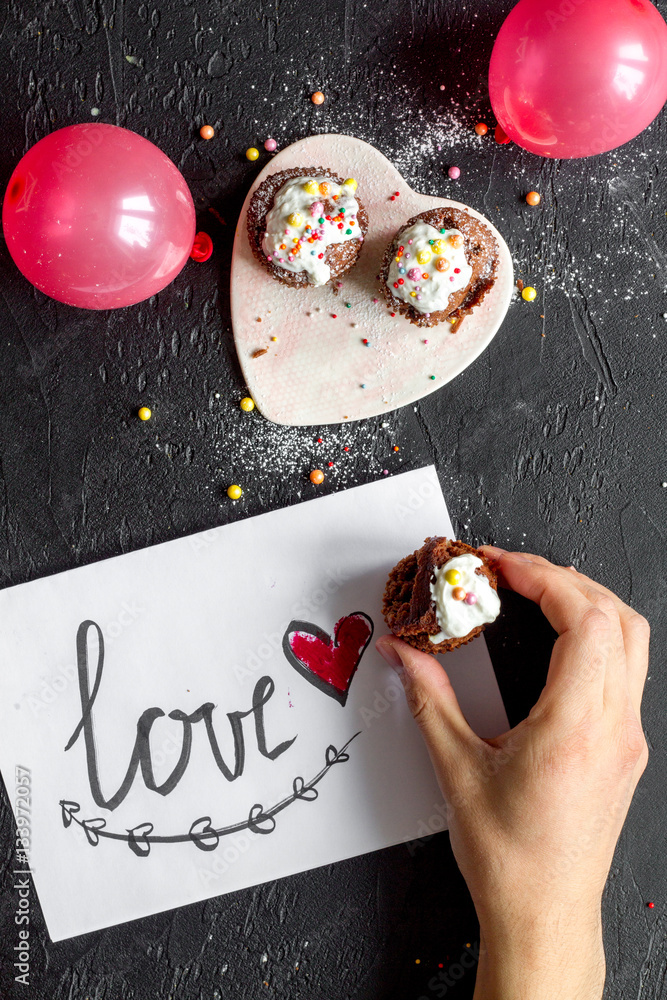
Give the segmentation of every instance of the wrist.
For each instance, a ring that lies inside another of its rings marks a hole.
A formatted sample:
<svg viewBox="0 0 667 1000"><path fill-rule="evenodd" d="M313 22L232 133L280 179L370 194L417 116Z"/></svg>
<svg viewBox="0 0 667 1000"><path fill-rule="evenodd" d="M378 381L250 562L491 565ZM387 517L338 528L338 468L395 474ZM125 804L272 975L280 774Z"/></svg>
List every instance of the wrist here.
<svg viewBox="0 0 667 1000"><path fill-rule="evenodd" d="M601 1000L604 986L605 964L599 907L587 913L549 912L528 915L509 912L500 918L485 919L480 929L480 955L474 1000Z"/></svg>

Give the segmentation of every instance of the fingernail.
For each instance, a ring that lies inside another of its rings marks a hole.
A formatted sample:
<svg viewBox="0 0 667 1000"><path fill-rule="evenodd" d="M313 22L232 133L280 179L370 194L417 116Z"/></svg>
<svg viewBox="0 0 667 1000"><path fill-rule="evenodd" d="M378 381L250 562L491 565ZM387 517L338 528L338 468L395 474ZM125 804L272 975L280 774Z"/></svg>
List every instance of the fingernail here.
<svg viewBox="0 0 667 1000"><path fill-rule="evenodd" d="M403 670L403 665L400 656L391 642L385 639L379 639L376 643L376 648L388 665L397 670Z"/></svg>
<svg viewBox="0 0 667 1000"><path fill-rule="evenodd" d="M479 547L484 550L486 556L493 560L499 560L506 554L505 550L499 547L492 545L483 545Z"/></svg>

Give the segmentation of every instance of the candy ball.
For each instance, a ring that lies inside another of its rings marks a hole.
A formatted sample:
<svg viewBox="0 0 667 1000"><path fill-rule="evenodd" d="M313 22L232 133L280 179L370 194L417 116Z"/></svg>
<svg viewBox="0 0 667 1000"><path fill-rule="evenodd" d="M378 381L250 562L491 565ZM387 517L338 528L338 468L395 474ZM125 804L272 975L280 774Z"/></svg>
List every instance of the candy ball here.
<svg viewBox="0 0 667 1000"><path fill-rule="evenodd" d="M484 123L481 122L475 125L475 131L477 135L481 136L485 135L488 131L488 126Z"/></svg>
<svg viewBox="0 0 667 1000"><path fill-rule="evenodd" d="M536 289L531 286L527 286L523 288L522 293L522 298L526 301L532 301L536 298L537 294Z"/></svg>
<svg viewBox="0 0 667 1000"><path fill-rule="evenodd" d="M264 148L269 152L273 152L277 149L277 144L276 140L272 138L267 138L264 143Z"/></svg>
<svg viewBox="0 0 667 1000"><path fill-rule="evenodd" d="M358 186L358 182L353 178L347 178L344 182L344 186L348 187L352 192L356 191Z"/></svg>
<svg viewBox="0 0 667 1000"><path fill-rule="evenodd" d="M461 578L461 574L459 570L453 569L448 569L445 574L445 578L446 582L452 586L456 585L460 582Z"/></svg>
<svg viewBox="0 0 667 1000"><path fill-rule="evenodd" d="M209 140L214 137L215 131L213 127L209 125L203 125L199 131L201 138L205 140Z"/></svg>
<svg viewBox="0 0 667 1000"><path fill-rule="evenodd" d="M252 411L255 407L255 403L251 397L244 397L240 402L240 407L243 411L248 412Z"/></svg>
<svg viewBox="0 0 667 1000"><path fill-rule="evenodd" d="M311 100L313 104L317 105L321 105L325 100L325 96L322 92L318 91L311 95Z"/></svg>
<svg viewBox="0 0 667 1000"><path fill-rule="evenodd" d="M525 200L528 205L532 206L536 206L540 204L541 200L541 195L536 191L530 191L526 196Z"/></svg>
<svg viewBox="0 0 667 1000"><path fill-rule="evenodd" d="M460 586L455 586L452 591L452 598L457 601L462 601L466 596L466 592L464 588Z"/></svg>
<svg viewBox="0 0 667 1000"><path fill-rule="evenodd" d="M309 478L312 483L316 485L320 485L324 480L325 477L323 471L319 469L315 469L310 472Z"/></svg>
<svg viewBox="0 0 667 1000"><path fill-rule="evenodd" d="M452 179L458 179L461 173L460 168L456 166L451 166L448 170L448 176Z"/></svg>
<svg viewBox="0 0 667 1000"><path fill-rule="evenodd" d="M259 151L256 147L251 147L246 150L245 154L246 158L250 161L254 161L258 159L259 155Z"/></svg>
<svg viewBox="0 0 667 1000"><path fill-rule="evenodd" d="M443 272L447 271L450 267L450 263L446 257L440 257L436 263L436 267L438 271Z"/></svg>
<svg viewBox="0 0 667 1000"><path fill-rule="evenodd" d="M233 500L239 499L242 495L242 490L240 486L235 484L233 484L228 487L227 492L228 497Z"/></svg>
<svg viewBox="0 0 667 1000"><path fill-rule="evenodd" d="M143 421L147 421L151 419L152 413L150 408L146 406L141 406L138 411L138 415L139 419Z"/></svg>
<svg viewBox="0 0 667 1000"><path fill-rule="evenodd" d="M667 98L667 25L656 8L647 0L571 0L551 7L542 0L520 0L504 21L494 45L489 67L489 93L495 116L507 135L524 149L545 157L571 158L589 156L618 147L640 133L657 116Z"/></svg>
<svg viewBox="0 0 667 1000"><path fill-rule="evenodd" d="M157 293L173 280L188 260L195 234L195 212L192 197L182 174L161 150L142 136L123 128L98 122L68 126L51 133L33 146L20 161L9 180L3 207L3 229L8 249L25 278L48 296L70 305L92 309L106 309L132 305Z"/></svg>
<svg viewBox="0 0 667 1000"><path fill-rule="evenodd" d="M477 597L474 593L470 592L465 595L465 603L472 606L477 603Z"/></svg>

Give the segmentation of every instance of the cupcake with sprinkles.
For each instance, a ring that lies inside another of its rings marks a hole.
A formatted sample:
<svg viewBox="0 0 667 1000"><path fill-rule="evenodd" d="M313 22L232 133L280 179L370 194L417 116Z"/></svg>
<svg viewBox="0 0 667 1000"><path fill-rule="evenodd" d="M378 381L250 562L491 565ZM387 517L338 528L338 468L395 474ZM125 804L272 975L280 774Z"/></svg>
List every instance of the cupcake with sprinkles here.
<svg viewBox="0 0 667 1000"><path fill-rule="evenodd" d="M427 538L421 549L401 560L390 573L383 596L383 615L388 626L394 634L417 649L431 653L445 653L469 642L481 633L486 625L494 621L500 612L500 602L497 592L497 579L492 567L482 552L460 541L439 537Z"/></svg>
<svg viewBox="0 0 667 1000"><path fill-rule="evenodd" d="M323 167L305 169L293 168L270 175L256 190L250 202L247 217L248 236L254 256L268 271L272 277L292 287L323 286L338 279L356 263L366 235L368 224L366 211L357 197L357 181L353 178L342 179Z"/></svg>
<svg viewBox="0 0 667 1000"><path fill-rule="evenodd" d="M432 327L446 320L451 324L451 331L455 333L463 319L479 304L495 282L498 264L498 245L489 227L463 210L445 207L429 210L411 219L398 232L386 250L380 275L382 292L392 311L399 312L419 327Z"/></svg>

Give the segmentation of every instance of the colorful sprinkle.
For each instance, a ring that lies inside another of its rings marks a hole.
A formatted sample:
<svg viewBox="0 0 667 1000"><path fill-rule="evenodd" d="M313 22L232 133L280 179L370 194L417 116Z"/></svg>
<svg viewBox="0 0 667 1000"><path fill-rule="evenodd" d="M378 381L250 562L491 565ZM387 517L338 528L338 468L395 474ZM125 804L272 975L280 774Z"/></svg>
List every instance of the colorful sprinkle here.
<svg viewBox="0 0 667 1000"><path fill-rule="evenodd" d="M434 375L429 376L430 380L435 380L436 378L436 376Z"/></svg>
<svg viewBox="0 0 667 1000"><path fill-rule="evenodd" d="M258 159L259 155L259 150L254 147L250 147L245 151L246 158L250 161L254 161Z"/></svg>
<svg viewBox="0 0 667 1000"><path fill-rule="evenodd" d="M242 495L242 490L240 486L236 484L233 484L228 487L227 492L228 497L233 500L239 499Z"/></svg>
<svg viewBox="0 0 667 1000"><path fill-rule="evenodd" d="M466 592L464 588L460 586L457 586L453 588L451 595L453 599L457 601L463 601L466 597Z"/></svg>
<svg viewBox="0 0 667 1000"><path fill-rule="evenodd" d="M349 187L353 192L357 190L358 182L353 178L347 178L344 182L344 186Z"/></svg>
<svg viewBox="0 0 667 1000"><path fill-rule="evenodd" d="M309 477L310 481L315 485L319 485L323 482L325 477L323 471L319 469L315 469L310 472Z"/></svg>
<svg viewBox="0 0 667 1000"><path fill-rule="evenodd" d="M265 139L264 146L265 150L269 152L273 152L277 149L277 144L276 140L272 138Z"/></svg>
<svg viewBox="0 0 667 1000"><path fill-rule="evenodd" d="M525 301L532 301L537 297L537 292L535 288L531 286L527 286L523 288L521 293L522 297Z"/></svg>
<svg viewBox="0 0 667 1000"><path fill-rule="evenodd" d="M445 576L446 582L452 586L458 585L461 579L461 574L459 570L453 568L446 571Z"/></svg>
<svg viewBox="0 0 667 1000"><path fill-rule="evenodd" d="M313 104L317 105L321 105L325 100L325 96L323 92L318 91L311 94L311 100Z"/></svg>
<svg viewBox="0 0 667 1000"><path fill-rule="evenodd" d="M407 272L408 279L414 282L420 280L422 271L421 273L420 268L414 267Z"/></svg>
<svg viewBox="0 0 667 1000"><path fill-rule="evenodd" d="M318 187L317 183L313 180L309 180L304 183L304 191L309 194L318 194Z"/></svg>
<svg viewBox="0 0 667 1000"><path fill-rule="evenodd" d="M147 421L151 419L152 413L150 408L146 406L141 406L138 411L138 415L139 419L143 421Z"/></svg>
<svg viewBox="0 0 667 1000"><path fill-rule="evenodd" d="M451 179L455 180L459 178L461 173L459 166L451 166L448 170L448 175Z"/></svg>
<svg viewBox="0 0 667 1000"><path fill-rule="evenodd" d="M244 397L240 402L240 407L243 411L248 412L252 411L255 407L255 403L251 397Z"/></svg>
<svg viewBox="0 0 667 1000"><path fill-rule="evenodd" d="M444 272L448 270L450 266L450 263L448 259L444 257L440 257L436 263L436 269L441 272Z"/></svg>
<svg viewBox="0 0 667 1000"><path fill-rule="evenodd" d="M527 204L531 206L536 206L540 204L541 200L540 194L536 191L531 191L527 193L525 200Z"/></svg>
<svg viewBox="0 0 667 1000"><path fill-rule="evenodd" d="M205 140L209 140L214 137L215 131L213 127L209 125L203 125L199 131L201 138Z"/></svg>
<svg viewBox="0 0 667 1000"><path fill-rule="evenodd" d="M470 592L465 595L465 603L470 606L471 606L477 603L477 597L474 593Z"/></svg>
<svg viewBox="0 0 667 1000"><path fill-rule="evenodd" d="M485 123L481 122L475 125L475 131L477 135L482 136L488 133L488 127Z"/></svg>

